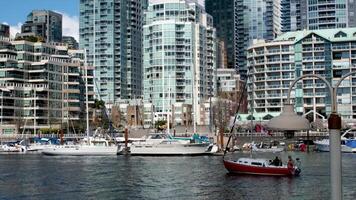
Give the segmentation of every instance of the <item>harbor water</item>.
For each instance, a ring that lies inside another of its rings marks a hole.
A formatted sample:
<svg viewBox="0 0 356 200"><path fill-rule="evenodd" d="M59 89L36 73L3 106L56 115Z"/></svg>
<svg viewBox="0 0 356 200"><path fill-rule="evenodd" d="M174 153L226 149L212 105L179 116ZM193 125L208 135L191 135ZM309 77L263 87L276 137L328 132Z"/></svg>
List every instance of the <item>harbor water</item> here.
<svg viewBox="0 0 356 200"><path fill-rule="evenodd" d="M221 156L181 157L142 157L124 156L102 157L52 157L39 154L0 154L0 199L142 199L200 199L204 200L209 199L215 200L228 199L330 199L329 153L308 153L284 152L278 155L285 162L289 154L295 158L299 157L302 162L302 171L301 176L293 178L285 177L272 177L228 174L223 165ZM344 199L356 199L356 154L342 154L343 172L343 189ZM258 154L253 157L275 158L276 154ZM249 156L249 154L235 153L230 156L235 158Z"/></svg>

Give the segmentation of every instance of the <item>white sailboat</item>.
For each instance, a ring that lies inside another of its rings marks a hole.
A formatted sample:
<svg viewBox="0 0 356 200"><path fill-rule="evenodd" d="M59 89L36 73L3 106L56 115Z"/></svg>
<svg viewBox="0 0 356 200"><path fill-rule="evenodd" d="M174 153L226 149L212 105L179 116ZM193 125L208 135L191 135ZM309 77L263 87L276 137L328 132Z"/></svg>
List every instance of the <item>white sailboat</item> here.
<svg viewBox="0 0 356 200"><path fill-rule="evenodd" d="M104 138L99 136L95 137L89 137L89 117L88 94L88 78L86 56L86 48L84 53L85 63L85 68L86 86L85 84L86 92L86 127L87 137L83 140L81 144L71 145L58 145L43 149L42 153L46 155L56 155L77 156L98 156L117 155L118 151L118 146L114 143L111 142Z"/></svg>

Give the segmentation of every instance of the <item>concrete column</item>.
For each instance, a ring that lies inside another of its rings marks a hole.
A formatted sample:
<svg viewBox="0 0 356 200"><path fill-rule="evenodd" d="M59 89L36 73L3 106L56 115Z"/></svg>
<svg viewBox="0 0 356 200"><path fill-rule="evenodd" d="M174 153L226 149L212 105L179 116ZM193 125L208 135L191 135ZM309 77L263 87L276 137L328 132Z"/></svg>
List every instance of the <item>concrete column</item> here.
<svg viewBox="0 0 356 200"><path fill-rule="evenodd" d="M329 133L330 161L330 173L331 195L331 199L334 200L341 200L342 198L342 185L341 152L341 138L340 134L341 124L341 117L336 113L331 113L328 120Z"/></svg>

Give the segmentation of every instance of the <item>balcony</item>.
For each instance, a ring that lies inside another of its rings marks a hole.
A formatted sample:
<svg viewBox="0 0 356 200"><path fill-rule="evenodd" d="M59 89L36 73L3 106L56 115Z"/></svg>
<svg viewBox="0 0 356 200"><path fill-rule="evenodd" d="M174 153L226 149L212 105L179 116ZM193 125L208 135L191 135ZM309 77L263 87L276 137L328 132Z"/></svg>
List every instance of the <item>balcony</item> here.
<svg viewBox="0 0 356 200"><path fill-rule="evenodd" d="M331 47L333 48L331 49L336 50L348 50L349 48L349 46L347 45L336 45Z"/></svg>

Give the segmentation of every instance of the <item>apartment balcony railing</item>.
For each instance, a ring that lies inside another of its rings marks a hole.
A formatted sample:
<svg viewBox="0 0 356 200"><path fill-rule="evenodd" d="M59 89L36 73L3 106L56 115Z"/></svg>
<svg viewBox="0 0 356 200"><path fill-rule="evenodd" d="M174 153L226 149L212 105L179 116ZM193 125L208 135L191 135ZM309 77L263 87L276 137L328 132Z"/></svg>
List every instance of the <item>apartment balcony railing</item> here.
<svg viewBox="0 0 356 200"><path fill-rule="evenodd" d="M349 49L349 46L347 45L341 45L343 46L336 45L338 46L332 46L332 49L335 50L345 49Z"/></svg>

